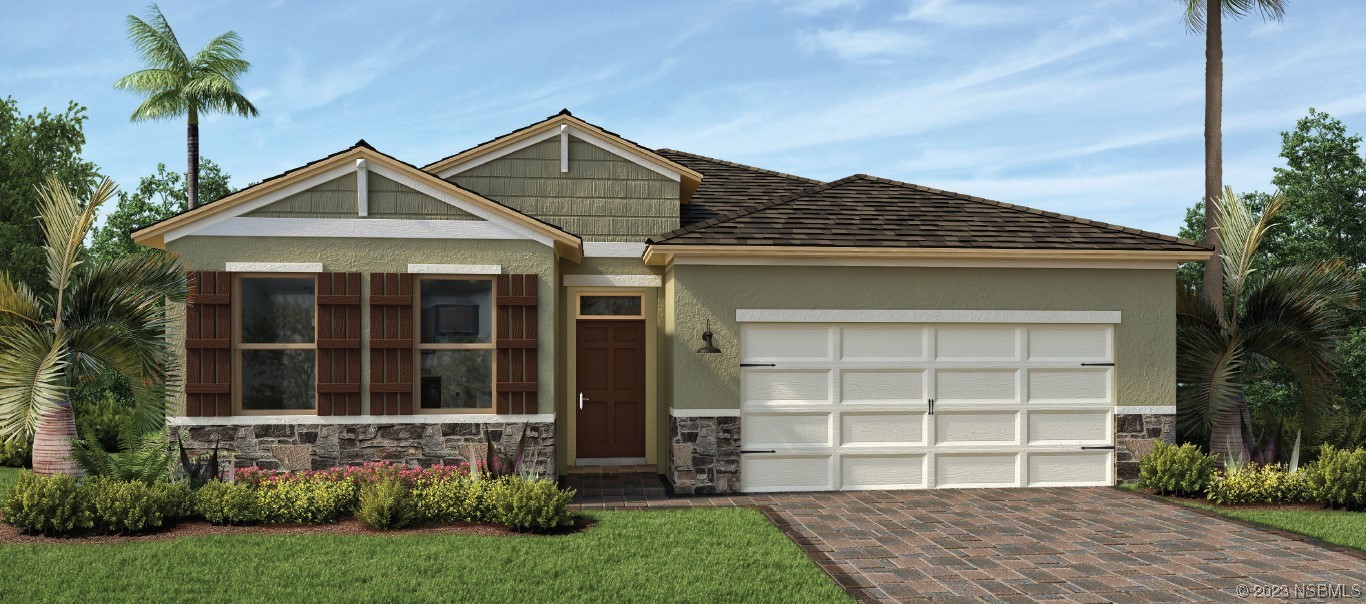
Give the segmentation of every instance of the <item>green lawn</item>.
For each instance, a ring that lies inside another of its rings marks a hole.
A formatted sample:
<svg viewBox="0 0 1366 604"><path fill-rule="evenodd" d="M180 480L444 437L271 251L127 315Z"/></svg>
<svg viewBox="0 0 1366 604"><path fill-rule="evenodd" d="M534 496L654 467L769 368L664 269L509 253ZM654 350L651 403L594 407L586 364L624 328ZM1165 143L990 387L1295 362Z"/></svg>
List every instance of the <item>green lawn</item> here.
<svg viewBox="0 0 1366 604"><path fill-rule="evenodd" d="M748 508L592 513L598 525L580 534L551 537L498 537L451 535L224 535L119 544L50 543L0 546L0 601L86 601L117 602L178 601L291 602L413 601L508 602L572 601L587 602L848 602L845 593L759 513Z"/></svg>
<svg viewBox="0 0 1366 604"><path fill-rule="evenodd" d="M3 495L18 479L20 468L0 467L0 495Z"/></svg>
<svg viewBox="0 0 1366 604"><path fill-rule="evenodd" d="M1366 551L1366 512L1337 511L1325 509L1283 510L1244 508L1231 508L1210 504L1202 500L1189 500L1177 498L1168 499L1185 505L1210 511L1224 516L1315 538L1327 542ZM1122 485L1127 490L1139 491L1135 486Z"/></svg>

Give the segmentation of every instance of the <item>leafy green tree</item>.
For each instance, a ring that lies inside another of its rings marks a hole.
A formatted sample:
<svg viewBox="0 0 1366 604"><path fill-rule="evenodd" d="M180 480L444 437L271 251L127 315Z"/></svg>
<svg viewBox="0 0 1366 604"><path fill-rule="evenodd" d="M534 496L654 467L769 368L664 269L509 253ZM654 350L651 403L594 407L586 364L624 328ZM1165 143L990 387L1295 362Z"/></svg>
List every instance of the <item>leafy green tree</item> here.
<svg viewBox="0 0 1366 604"><path fill-rule="evenodd" d="M1225 15L1236 19L1257 11L1267 20L1281 21L1287 0L1178 0L1184 7L1184 19L1189 31L1204 34L1206 39L1205 102L1204 120L1205 158L1205 215L1217 218L1221 216L1218 206L1223 194L1222 169L1222 92L1223 79L1222 20ZM1215 256L1205 263L1203 270L1203 285L1206 296L1212 301L1217 312L1222 312L1223 304L1221 298L1223 294L1220 239L1216 234L1218 223L1203 232L1203 241L1215 246Z"/></svg>
<svg viewBox="0 0 1366 604"><path fill-rule="evenodd" d="M158 164L156 174L141 178L135 191L131 194L120 190L118 205L106 218L103 226L96 228L92 238L91 251L96 259L112 259L131 255L149 249L135 244L130 237L130 233L185 211L188 206L183 174L168 171L165 164ZM205 203L210 203L231 193L230 176L211 160L200 159L200 191Z"/></svg>
<svg viewBox="0 0 1366 604"><path fill-rule="evenodd" d="M229 31L213 39L192 56L187 55L161 11L154 3L146 21L130 14L127 18L128 35L146 67L119 80L114 86L142 95L144 99L131 116L132 121L163 120L187 117L187 192L188 208L193 209L199 206L199 117L201 113L222 113L253 117L258 114L257 108L242 94L236 80L248 71L251 64L242 58L241 38L235 32Z"/></svg>
<svg viewBox="0 0 1366 604"><path fill-rule="evenodd" d="M1257 270L1254 264L1259 255L1259 248L1282 205L1277 196L1259 213L1226 189L1218 232L1224 252L1224 308L1218 312L1215 301L1190 287L1177 288L1177 391L1178 423L1187 437L1207 434L1210 450L1225 459L1247 460L1256 441L1249 407L1246 370L1268 362L1285 371L1299 389L1298 414L1310 427L1333 409L1335 376L1339 366L1336 343L1347 327L1344 309L1356 303L1356 277L1340 262L1289 265L1267 270Z"/></svg>
<svg viewBox="0 0 1366 604"><path fill-rule="evenodd" d="M7 97L0 104L0 270L8 272L13 278L38 290L45 289L44 253L41 247L41 231L37 219L40 196L37 188L49 174L53 174L72 191L89 191L99 177L95 165L82 159L81 154L85 141L83 126L87 117L84 108L73 102L62 113L53 113L45 109L35 115L23 115L15 98Z"/></svg>
<svg viewBox="0 0 1366 604"><path fill-rule="evenodd" d="M173 350L164 335L169 319L163 308L163 300L183 301L187 293L187 274L174 256L163 252L140 254L108 261L90 260L84 245L100 205L112 197L114 186L107 178L91 192L85 204L54 175L39 188L41 222L49 293L42 295L5 273L0 273L0 436L8 440L33 435L47 446L34 448L33 463L34 472L81 474L72 457L70 435L76 432L71 402L73 386L109 370L121 374L139 403L135 420L141 433L164 425L167 400L164 387L175 377Z"/></svg>
<svg viewBox="0 0 1366 604"><path fill-rule="evenodd" d="M1282 156L1288 164L1283 168L1275 168L1273 183L1285 198L1283 237L1278 237L1279 249L1270 250L1287 262L1339 259L1355 270L1366 266L1366 160L1360 153L1362 136L1348 133L1343 123L1329 115L1311 108L1308 115L1298 121L1294 130L1282 133Z"/></svg>

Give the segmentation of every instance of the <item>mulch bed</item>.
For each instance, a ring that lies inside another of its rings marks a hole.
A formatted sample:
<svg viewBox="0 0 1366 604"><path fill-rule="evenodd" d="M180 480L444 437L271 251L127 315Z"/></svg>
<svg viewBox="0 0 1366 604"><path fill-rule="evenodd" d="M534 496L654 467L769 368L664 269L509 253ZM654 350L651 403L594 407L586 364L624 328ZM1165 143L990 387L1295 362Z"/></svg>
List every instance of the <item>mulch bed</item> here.
<svg viewBox="0 0 1366 604"><path fill-rule="evenodd" d="M353 518L344 519L335 524L315 525L273 525L217 526L205 521L188 521L136 535L110 535L95 533L79 533L66 536L50 537L39 535L26 535L16 528L8 525L0 525L0 545L17 544L117 544L166 540L190 537L228 535L344 535L370 536L409 535L467 535L535 538L577 533L590 528L596 524L593 520L575 515L574 525L544 534L520 533L500 525L479 523L414 527L384 531L372 529Z"/></svg>
<svg viewBox="0 0 1366 604"><path fill-rule="evenodd" d="M1288 511L1322 511L1330 509L1318 503L1284 504L1269 504L1265 503L1253 504L1218 504L1201 497L1182 497L1174 495L1158 495L1156 491L1151 489L1135 489L1136 492L1179 503L1193 503L1211 506L1219 509L1228 510Z"/></svg>

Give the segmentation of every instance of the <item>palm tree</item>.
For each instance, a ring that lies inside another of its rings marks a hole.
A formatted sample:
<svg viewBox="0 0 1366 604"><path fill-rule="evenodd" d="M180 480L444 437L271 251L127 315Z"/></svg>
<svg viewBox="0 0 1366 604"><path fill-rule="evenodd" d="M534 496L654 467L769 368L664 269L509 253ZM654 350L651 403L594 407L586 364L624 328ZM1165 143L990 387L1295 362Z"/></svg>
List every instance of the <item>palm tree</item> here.
<svg viewBox="0 0 1366 604"><path fill-rule="evenodd" d="M1287 0L1177 0L1185 6L1184 19L1191 33L1204 33L1206 37L1205 114L1204 138L1205 142L1205 208L1206 226L1204 242L1215 247L1215 255L1204 264L1204 287L1207 298L1215 302L1215 309L1221 309L1223 288L1219 281L1222 275L1220 241L1215 232L1220 224L1214 219L1221 215L1218 206L1223 187L1222 178L1222 126L1221 122L1223 73L1222 20L1223 15L1239 18L1255 11L1260 13L1264 19L1279 21L1283 18Z"/></svg>
<svg viewBox="0 0 1366 604"><path fill-rule="evenodd" d="M156 252L92 263L86 261L85 243L99 207L113 195L114 186L107 178L94 190L85 205L54 175L40 187L40 222L45 244L48 283L52 292L41 296L7 273L0 272L0 437L7 439L34 437L33 470L39 474L63 473L81 475L70 451L76 433L70 398L73 384L104 371L115 371L132 385L137 402L138 430L150 431L164 425L166 406L165 387L173 380L173 352L164 335L168 322L163 300L184 301L187 291L187 275L177 260L165 252Z"/></svg>
<svg viewBox="0 0 1366 604"><path fill-rule="evenodd" d="M1218 234L1223 251L1224 294L1218 302L1191 287L1179 286L1177 302L1177 390L1178 422L1184 435L1208 435L1210 451L1219 454L1221 460L1248 460L1252 424L1244 391L1244 370L1253 364L1278 364L1292 376L1302 392L1301 412L1304 423L1311 425L1330 410L1335 398L1332 385L1338 359L1334 345L1347 326L1344 309L1355 302L1357 291L1354 275L1340 262L1294 265L1262 272L1252 269L1255 256L1283 201L1277 194L1257 218L1251 207L1235 197L1230 187L1224 193Z"/></svg>
<svg viewBox="0 0 1366 604"><path fill-rule="evenodd" d="M198 207L199 135L198 130L200 113L217 112L253 117L258 114L257 108L240 92L236 79L248 71L250 64L242 58L241 38L232 30L215 38L191 57L186 54L160 9L153 3L147 21L132 15L127 16L128 35L147 67L120 79L114 87L133 91L146 98L131 115L131 121L161 120L187 116L187 187L188 209Z"/></svg>

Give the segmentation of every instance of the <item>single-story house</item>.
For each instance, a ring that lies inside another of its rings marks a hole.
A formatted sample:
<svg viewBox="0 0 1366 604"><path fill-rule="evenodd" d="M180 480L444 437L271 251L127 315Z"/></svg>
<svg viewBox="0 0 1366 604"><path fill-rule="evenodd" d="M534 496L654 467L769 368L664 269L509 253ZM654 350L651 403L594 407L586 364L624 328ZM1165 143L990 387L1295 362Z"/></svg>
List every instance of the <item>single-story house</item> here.
<svg viewBox="0 0 1366 604"><path fill-rule="evenodd" d="M1178 263L1205 260L1212 251L1192 241L861 174L826 183L675 150L647 148L564 112L419 168L362 142L133 233L138 243L176 253L193 273L190 297L172 337L184 348L185 382L170 429L196 451L219 446L240 465L306 469L382 459L425 464L471 459L490 435L506 445L527 434L526 466L553 476L582 465L652 465L680 493L1112 484L1136 472L1135 453L1174 433L1176 272Z"/></svg>

